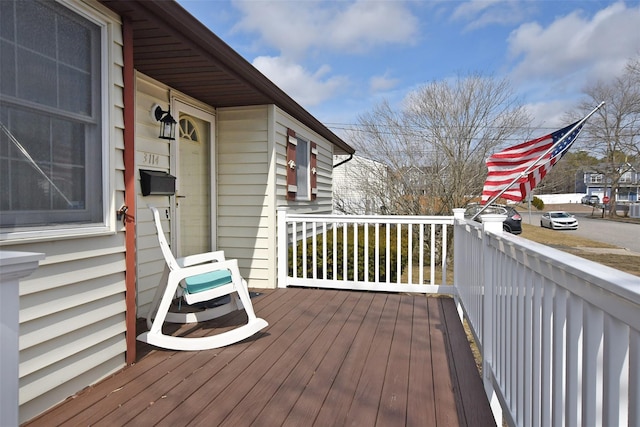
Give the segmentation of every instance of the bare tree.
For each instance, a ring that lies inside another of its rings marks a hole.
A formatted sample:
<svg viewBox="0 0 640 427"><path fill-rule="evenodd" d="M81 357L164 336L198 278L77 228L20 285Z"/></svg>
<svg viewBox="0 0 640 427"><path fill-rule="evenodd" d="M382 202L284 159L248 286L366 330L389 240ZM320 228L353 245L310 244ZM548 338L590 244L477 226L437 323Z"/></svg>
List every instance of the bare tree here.
<svg viewBox="0 0 640 427"><path fill-rule="evenodd" d="M507 80L473 74L451 80L431 82L417 89L407 97L401 110L396 111L385 101L378 105L370 112L359 117L359 126L349 135L359 154L387 165L386 175L385 195L380 195L379 200L388 200L388 207L391 213L421 215L449 214L453 208L461 207L480 195L487 171L485 160L497 147L523 141L526 136L523 132L531 122L523 107L515 97Z"/></svg>
<svg viewBox="0 0 640 427"><path fill-rule="evenodd" d="M615 206L615 198L623 175L630 170L629 156L638 156L640 149L640 57L629 61L625 70L620 76L608 82L600 81L585 88L585 100L578 105L581 113L590 110L595 105L602 101L607 103L591 117L585 129L588 136L585 140L585 146L597 157L601 159L601 163L594 168L596 173L602 174L605 178L604 182L609 188L610 204ZM610 210L610 216L615 215L615 210Z"/></svg>
<svg viewBox="0 0 640 427"><path fill-rule="evenodd" d="M386 165L360 156L354 156L351 160L346 156L339 156L336 160L341 161L348 160L334 169L334 188L333 195L334 211L338 213L355 215L362 214L367 215L384 213L388 200L385 196L387 169Z"/></svg>
<svg viewBox="0 0 640 427"><path fill-rule="evenodd" d="M562 161L558 162L549 172L544 179L535 190L537 194L581 193L585 193L584 173L590 170L598 163L597 159L585 151L580 151L570 150L562 157Z"/></svg>

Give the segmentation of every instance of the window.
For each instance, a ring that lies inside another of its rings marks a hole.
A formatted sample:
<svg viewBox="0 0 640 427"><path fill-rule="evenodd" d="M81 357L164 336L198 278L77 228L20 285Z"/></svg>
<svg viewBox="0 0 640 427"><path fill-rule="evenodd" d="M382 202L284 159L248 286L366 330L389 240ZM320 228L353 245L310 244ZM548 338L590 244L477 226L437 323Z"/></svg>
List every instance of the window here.
<svg viewBox="0 0 640 427"><path fill-rule="evenodd" d="M0 161L0 231L10 231L27 227L48 228L52 226L70 224L104 224L103 171L103 132L101 53L102 27L57 2L46 2L3 0L0 5Z"/></svg>
<svg viewBox="0 0 640 427"><path fill-rule="evenodd" d="M179 130L180 138L186 140L196 143L200 141L198 134L197 127L193 121L190 117L183 117L185 118L180 118L179 123Z"/></svg>
<svg viewBox="0 0 640 427"><path fill-rule="evenodd" d="M288 129L287 150L287 199L291 200L304 201L315 200L317 196L317 147L316 143L297 137L295 131Z"/></svg>
<svg viewBox="0 0 640 427"><path fill-rule="evenodd" d="M589 182L592 183L602 183L604 182L604 178L603 174L591 174L589 177Z"/></svg>
<svg viewBox="0 0 640 427"><path fill-rule="evenodd" d="M309 146L308 142L302 139L298 138L298 142L296 150L296 167L297 189L297 200L309 200L309 194Z"/></svg>

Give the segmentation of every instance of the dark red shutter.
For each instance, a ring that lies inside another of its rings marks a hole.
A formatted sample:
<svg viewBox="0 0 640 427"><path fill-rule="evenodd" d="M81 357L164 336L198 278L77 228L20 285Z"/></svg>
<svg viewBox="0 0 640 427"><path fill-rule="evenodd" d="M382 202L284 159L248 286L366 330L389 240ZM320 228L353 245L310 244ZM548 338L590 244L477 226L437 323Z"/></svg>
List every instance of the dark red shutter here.
<svg viewBox="0 0 640 427"><path fill-rule="evenodd" d="M295 131L288 129L287 132L287 200L295 200L297 192L297 179L296 156L297 140Z"/></svg>
<svg viewBox="0 0 640 427"><path fill-rule="evenodd" d="M311 200L316 200L318 191L317 186L317 144L311 141L311 150L310 165L309 169L310 173Z"/></svg>

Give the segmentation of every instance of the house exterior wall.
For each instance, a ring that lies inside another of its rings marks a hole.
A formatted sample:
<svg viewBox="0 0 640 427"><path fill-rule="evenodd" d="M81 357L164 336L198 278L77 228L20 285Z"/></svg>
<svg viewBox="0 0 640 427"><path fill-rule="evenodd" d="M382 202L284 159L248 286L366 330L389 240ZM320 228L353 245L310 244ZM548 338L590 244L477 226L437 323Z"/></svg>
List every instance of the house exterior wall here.
<svg viewBox="0 0 640 427"><path fill-rule="evenodd" d="M215 169L217 173L215 180L217 188L216 213L216 248L224 250L227 257L237 259L242 274L251 288L276 288L276 207L285 205L300 212L330 213L332 204L331 179L333 145L273 105L264 105L216 109ZM137 224L137 295L138 317L145 316L161 277L164 262L158 247L151 215L147 207L149 203L161 209L170 209L168 196L142 196L138 181ZM169 99L169 88L143 75L138 75L136 103L136 160L138 167L171 172L170 148L168 143L157 138L157 124L153 123L148 112L154 103L166 103ZM294 129L300 136L317 144L318 195L315 201L286 201L286 145L288 128ZM168 235L171 229L169 218L163 226Z"/></svg>
<svg viewBox="0 0 640 427"><path fill-rule="evenodd" d="M276 207L285 206L296 212L303 213L331 214L332 210L332 189L333 157L334 147L331 143L296 120L282 110L276 107L274 112L275 124L274 134L275 152ZM315 201L287 201L286 174L287 167L286 156L287 129L293 129L297 136L316 143L318 151L317 158L317 183L318 193Z"/></svg>
<svg viewBox="0 0 640 427"><path fill-rule="evenodd" d="M330 213L332 206L332 163L333 145L274 105L217 109L218 189L218 247L225 250L227 257L238 259L241 272L251 288L276 288L276 210L278 206L286 206L300 213ZM315 142L318 148L317 167L318 195L315 201L288 201L286 177L287 169L286 147L287 143L287 129L293 129L299 137Z"/></svg>
<svg viewBox="0 0 640 427"><path fill-rule="evenodd" d="M332 188L333 184L333 160L334 146L306 127L302 125L281 109L276 108L274 112L275 117L274 140L274 151L275 159L272 166L276 181L275 208L286 207L291 213L312 214L331 214L333 206ZM295 130L296 137L317 143L317 195L314 201L293 201L287 200L287 153L288 129ZM273 243L273 262L277 264L277 245ZM277 233L277 222L274 222L273 232ZM308 224L308 235L311 235L311 224ZM273 272L277 275L277 270L274 265ZM273 283L277 286L277 281L274 277ZM297 235L298 240L303 236Z"/></svg>
<svg viewBox="0 0 640 427"><path fill-rule="evenodd" d="M136 189L136 216L137 316L142 317L147 315L147 306L151 303L157 286L160 281L165 264L158 242L152 216L148 206L152 205L162 212L170 208L170 196L151 195L142 197L139 169L171 172L170 141L158 138L159 127L158 123L153 121L151 114L152 106L157 103L165 108L169 101L169 88L137 72L136 79L136 115L135 150L136 171L135 175ZM163 227L170 242L170 223L168 219Z"/></svg>
<svg viewBox="0 0 640 427"><path fill-rule="evenodd" d="M274 191L274 182L270 177L270 155L272 144L270 140L270 106L254 106L250 107L226 108L217 109L217 125L218 215L217 220L218 248L224 250L227 257L237 259L242 276L247 280L250 287L261 288L273 288L272 242L276 241L272 230L275 224Z"/></svg>
<svg viewBox="0 0 640 427"><path fill-rule="evenodd" d="M172 223L174 210L171 204L174 198L164 195L151 195L143 196L140 183L140 169L166 172L175 176L176 159L172 157L172 145L177 142L158 138L159 125L151 115L152 107L157 104L164 108L171 103L179 101L211 113L215 110L141 73L136 74L136 130L135 134L136 164L135 182L136 188L136 228L137 292L137 317L146 317L149 305L152 301L166 263L160 250L151 212L148 207L153 206L159 209L163 222L162 226L168 241L171 242L171 234L176 225ZM216 142L212 142L214 149ZM176 130L176 136L180 131Z"/></svg>
<svg viewBox="0 0 640 427"><path fill-rule="evenodd" d="M20 282L19 391L19 420L23 423L75 393L124 367L126 346L125 337L125 242L124 227L115 219L115 212L124 202L123 79L122 75L123 59L121 22L112 12L93 1L73 2L75 12L98 18L105 25L101 59L106 62L106 98L103 103L108 121L103 139L105 160L103 179L107 194L104 210L106 217L104 225L94 230L70 228L68 234L60 232L54 236L32 234L28 239L2 239L1 249L45 253L45 258L33 274Z"/></svg>
<svg viewBox="0 0 640 427"><path fill-rule="evenodd" d="M348 155L337 155L333 157L336 164L348 160L333 170L333 198L334 214L369 215L383 213L380 205L389 205L389 202L380 200L380 195L384 193L378 189L385 181L387 174L387 167L379 162L358 156L353 156L350 161Z"/></svg>

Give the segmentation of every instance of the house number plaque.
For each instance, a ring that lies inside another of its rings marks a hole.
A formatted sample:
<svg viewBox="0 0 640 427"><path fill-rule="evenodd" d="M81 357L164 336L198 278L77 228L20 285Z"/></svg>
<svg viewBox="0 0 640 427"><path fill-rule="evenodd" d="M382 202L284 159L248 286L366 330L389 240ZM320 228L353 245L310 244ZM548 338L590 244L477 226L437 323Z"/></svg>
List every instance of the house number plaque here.
<svg viewBox="0 0 640 427"><path fill-rule="evenodd" d="M157 154L150 153L146 152L142 152L142 163L146 165L159 165L159 155Z"/></svg>

